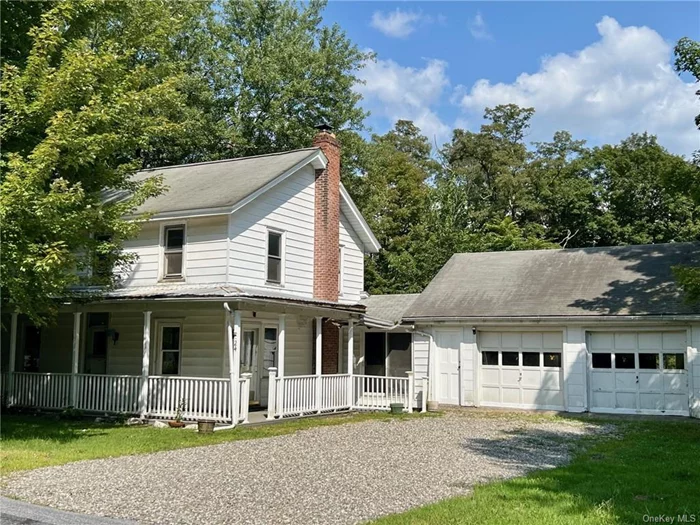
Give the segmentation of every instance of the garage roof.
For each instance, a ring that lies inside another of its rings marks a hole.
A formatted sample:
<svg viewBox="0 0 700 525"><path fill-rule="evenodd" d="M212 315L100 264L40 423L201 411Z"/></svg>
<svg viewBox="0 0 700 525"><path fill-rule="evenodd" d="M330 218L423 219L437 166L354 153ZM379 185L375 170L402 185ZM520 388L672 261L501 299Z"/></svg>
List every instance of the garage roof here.
<svg viewBox="0 0 700 525"><path fill-rule="evenodd" d="M684 301L672 275L672 267L676 265L700 265L700 243L673 243L667 244L552 250L455 254L404 314L404 320L479 317L531 317L700 315L700 304L690 305Z"/></svg>
<svg viewBox="0 0 700 525"><path fill-rule="evenodd" d="M421 294L387 294L385 295L372 295L360 301L366 308L365 317L366 323L379 325L383 324L389 326L394 325L400 322L406 311Z"/></svg>

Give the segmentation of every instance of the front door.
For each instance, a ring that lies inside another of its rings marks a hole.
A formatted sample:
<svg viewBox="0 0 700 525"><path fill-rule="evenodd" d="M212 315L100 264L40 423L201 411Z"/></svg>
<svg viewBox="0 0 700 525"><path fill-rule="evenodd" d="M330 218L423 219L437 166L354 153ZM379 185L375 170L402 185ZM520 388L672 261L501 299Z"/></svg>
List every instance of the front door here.
<svg viewBox="0 0 700 525"><path fill-rule="evenodd" d="M250 404L256 404L260 402L259 391L260 378L258 372L258 335L259 331L257 329L243 330L243 338L241 352L240 369L240 373L251 373L250 384Z"/></svg>
<svg viewBox="0 0 700 525"><path fill-rule="evenodd" d="M105 313L88 313L88 322L84 372L88 374L106 374L107 368L108 336L108 322L109 314Z"/></svg>
<svg viewBox="0 0 700 525"><path fill-rule="evenodd" d="M439 403L453 405L459 405L460 363L459 357L462 334L460 330L453 330L449 331L437 331L436 336L438 374L437 397Z"/></svg>
<svg viewBox="0 0 700 525"><path fill-rule="evenodd" d="M267 406L268 400L269 378L269 367L277 367L278 340L276 327L263 327L263 351L258 353L259 396L261 406Z"/></svg>

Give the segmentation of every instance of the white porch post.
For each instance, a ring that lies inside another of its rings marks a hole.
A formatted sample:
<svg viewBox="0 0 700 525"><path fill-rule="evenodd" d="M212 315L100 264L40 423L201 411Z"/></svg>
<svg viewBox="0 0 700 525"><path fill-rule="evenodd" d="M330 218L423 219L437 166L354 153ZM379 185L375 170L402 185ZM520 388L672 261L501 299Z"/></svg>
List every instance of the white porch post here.
<svg viewBox="0 0 700 525"><path fill-rule="evenodd" d="M139 399L140 413L140 418L145 418L148 410L148 389L150 361L150 341L151 311L144 311L143 337L142 346L142 359L141 382L141 390Z"/></svg>
<svg viewBox="0 0 700 525"><path fill-rule="evenodd" d="M277 367L270 367L268 370L269 374L268 383L268 400L267 419L272 421L275 417L276 411L277 373Z"/></svg>
<svg viewBox="0 0 700 525"><path fill-rule="evenodd" d="M413 408L414 396L414 371L407 371L406 373L408 377L408 392L407 394L408 398L408 402L406 408L406 413L412 413Z"/></svg>
<svg viewBox="0 0 700 525"><path fill-rule="evenodd" d="M14 402L14 376L16 359L17 343L17 335L18 313L14 312L11 315L10 344L10 350L8 368L8 382L7 387L8 405L12 405Z"/></svg>
<svg viewBox="0 0 700 525"><path fill-rule="evenodd" d="M316 395L315 399L316 407L316 411L320 414L322 402L322 381L321 377L322 373L322 326L323 318L319 316L320 317L316 317L315 351Z"/></svg>
<svg viewBox="0 0 700 525"><path fill-rule="evenodd" d="M241 388L241 400L240 407L241 413L240 415L242 424L245 424L249 422L249 416L248 418L249 410L250 388L250 381L253 374L248 372L246 373L242 373L241 376L244 380Z"/></svg>
<svg viewBox="0 0 700 525"><path fill-rule="evenodd" d="M347 397L350 410L353 406L353 394L354 372L354 320L350 319L348 323L347 359L347 373L349 377L348 384L348 392Z"/></svg>
<svg viewBox="0 0 700 525"><path fill-rule="evenodd" d="M283 412L284 394L285 361L286 328L286 314L280 314L278 328L278 377L281 379L278 382L278 387L276 399L276 404L277 408L276 413L281 417Z"/></svg>
<svg viewBox="0 0 700 525"><path fill-rule="evenodd" d="M72 353L71 382L70 399L70 403L72 407L76 408L77 396L77 377L79 366L80 333L81 323L81 312L75 312L74 315L73 338Z"/></svg>
<svg viewBox="0 0 700 525"><path fill-rule="evenodd" d="M242 338L242 323L240 310L233 311L233 337L232 354L229 355L230 361L229 369L231 374L230 378L232 394L232 424L236 425L238 422L240 402L239 379L240 375L240 361Z"/></svg>

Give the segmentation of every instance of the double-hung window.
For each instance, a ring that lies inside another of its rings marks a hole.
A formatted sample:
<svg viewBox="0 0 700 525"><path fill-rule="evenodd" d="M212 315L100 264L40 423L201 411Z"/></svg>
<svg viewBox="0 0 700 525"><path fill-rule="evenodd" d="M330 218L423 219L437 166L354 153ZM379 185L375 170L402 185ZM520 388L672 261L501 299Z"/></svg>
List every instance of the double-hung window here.
<svg viewBox="0 0 700 525"><path fill-rule="evenodd" d="M268 283L277 284L282 284L283 260L282 262L283 246L283 234L280 232L272 231L268 231L267 248L267 272L266 279Z"/></svg>
<svg viewBox="0 0 700 525"><path fill-rule="evenodd" d="M163 279L179 279L183 277L183 268L185 236L185 229L184 225L179 225L175 226L166 226L164 229L164 235L163 244L164 248L163 275Z"/></svg>
<svg viewBox="0 0 700 525"><path fill-rule="evenodd" d="M161 375L178 375L180 372L180 365L182 333L182 328L180 323L163 323L160 328L160 339L159 337L161 360Z"/></svg>

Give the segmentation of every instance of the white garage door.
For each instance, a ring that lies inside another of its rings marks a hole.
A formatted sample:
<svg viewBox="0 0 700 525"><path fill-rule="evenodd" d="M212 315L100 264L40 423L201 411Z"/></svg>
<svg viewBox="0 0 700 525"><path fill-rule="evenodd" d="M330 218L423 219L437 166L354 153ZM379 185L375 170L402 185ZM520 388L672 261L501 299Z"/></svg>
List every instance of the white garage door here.
<svg viewBox="0 0 700 525"><path fill-rule="evenodd" d="M525 408L539 408L559 410L564 409L564 402L562 374L562 332L478 332L478 344L480 356L480 397L482 406Z"/></svg>
<svg viewBox="0 0 700 525"><path fill-rule="evenodd" d="M686 368L686 332L643 332L590 332L588 344L590 353L589 362L590 406L592 412L685 415L689 415L688 374Z"/></svg>

